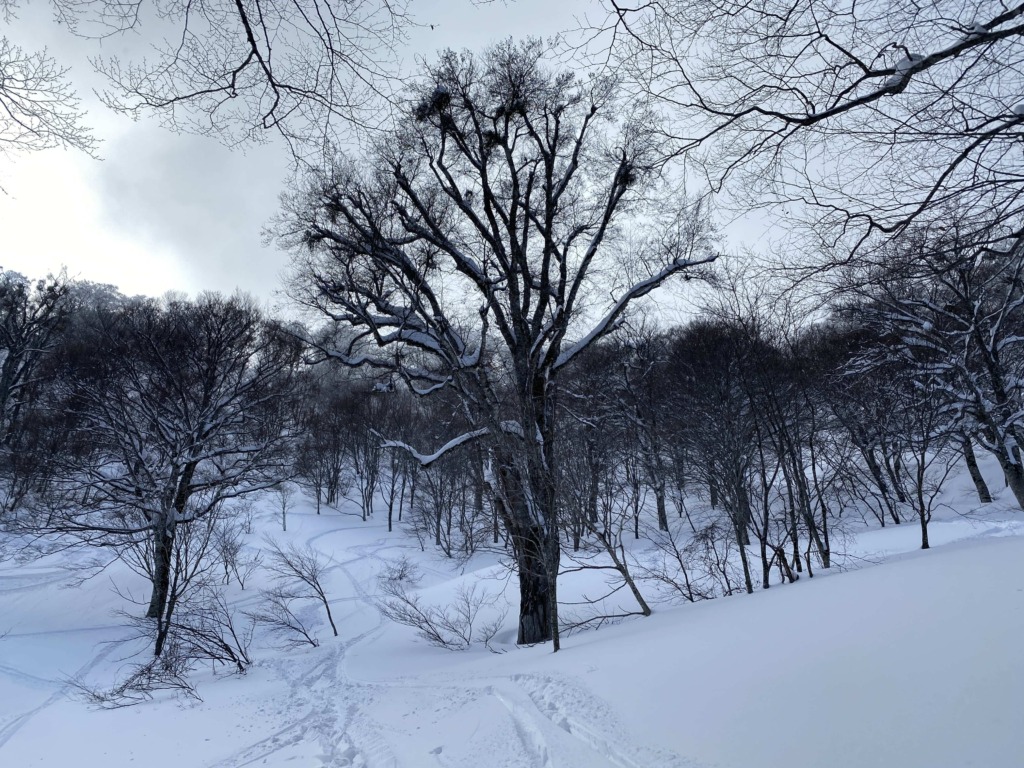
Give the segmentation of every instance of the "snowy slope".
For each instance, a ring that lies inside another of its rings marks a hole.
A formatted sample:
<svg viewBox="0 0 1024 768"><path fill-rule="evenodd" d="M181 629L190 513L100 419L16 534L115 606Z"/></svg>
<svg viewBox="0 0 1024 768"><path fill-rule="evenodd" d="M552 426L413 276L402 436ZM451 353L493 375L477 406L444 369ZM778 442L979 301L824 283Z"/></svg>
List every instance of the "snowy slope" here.
<svg viewBox="0 0 1024 768"><path fill-rule="evenodd" d="M111 590L111 581L144 594L144 585L115 569L75 589L62 589L63 572L48 562L0 568L0 631L11 628L0 644L0 766L41 766L182 768L245 765L407 767L551 766L565 768L675 766L755 767L884 766L1024 766L1024 536L1013 512L974 522L955 516L933 527L933 550L917 553L914 526L865 532L849 544L851 552L882 563L745 596L656 611L654 616L566 638L563 652L511 646L514 610L493 654L481 648L454 654L427 646L407 628L385 623L373 603L379 570L401 554L421 558L429 597L441 600L459 584L497 569L483 562L463 575L377 523L329 512L319 517L307 511L290 515L288 537L331 554L330 593L342 636L336 640L320 628L321 647L281 652L257 637L255 667L244 677L199 677L200 703L167 696L129 709L96 712L68 694L65 678L77 674L95 685L111 681L127 662L122 647L105 643L125 634L115 610L126 603ZM231 593L240 604L255 599L253 587Z"/></svg>

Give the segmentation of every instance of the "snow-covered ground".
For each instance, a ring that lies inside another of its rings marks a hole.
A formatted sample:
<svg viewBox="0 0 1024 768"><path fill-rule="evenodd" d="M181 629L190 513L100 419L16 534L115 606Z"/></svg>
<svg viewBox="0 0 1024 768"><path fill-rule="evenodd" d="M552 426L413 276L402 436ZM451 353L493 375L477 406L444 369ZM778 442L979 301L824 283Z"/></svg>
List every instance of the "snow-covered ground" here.
<svg viewBox="0 0 1024 768"><path fill-rule="evenodd" d="M499 589L493 558L454 569L401 533L387 534L383 522L301 508L289 516L287 540L310 544L331 558L328 584L340 638L319 626L320 647L284 651L258 633L252 651L257 661L245 677L197 675L201 702L160 694L151 702L119 710L90 710L66 683L71 676L96 685L112 682L130 661L115 641L127 632L115 611L127 607L112 585L144 595L144 584L116 567L78 587L64 587L69 575L52 560L0 566L0 677L0 766L205 768L253 765L480 768L504 766L576 768L682 766L753 768L1024 766L1024 515L999 502L967 516L948 509L932 526L933 550L920 552L916 524L860 532L846 540L846 568L762 592L679 607L657 606L654 616L568 636L558 655L545 646L515 648L513 609L491 647L453 653L428 646L410 630L384 620L375 604L380 569L404 555L420 562L424 596L439 601L482 576L481 589ZM968 489L958 477L948 498L962 513L972 508ZM258 583L230 592L239 605L252 604ZM269 508L259 526L273 533L276 522Z"/></svg>

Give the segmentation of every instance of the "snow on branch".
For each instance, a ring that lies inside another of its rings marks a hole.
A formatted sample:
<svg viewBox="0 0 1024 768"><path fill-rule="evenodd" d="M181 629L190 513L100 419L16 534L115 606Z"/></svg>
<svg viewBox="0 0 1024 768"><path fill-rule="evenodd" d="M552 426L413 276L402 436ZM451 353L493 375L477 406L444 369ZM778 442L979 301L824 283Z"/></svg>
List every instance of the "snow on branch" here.
<svg viewBox="0 0 1024 768"><path fill-rule="evenodd" d="M586 335L559 354L553 366L555 370L564 366L592 344L616 328L616 321L634 300L641 298L660 286L670 277L689 268L710 263L717 259L718 254L713 254L703 258L693 259L676 259L650 277L635 284L619 298L611 309Z"/></svg>
<svg viewBox="0 0 1024 768"><path fill-rule="evenodd" d="M458 436L449 441L432 454L422 454L405 442L393 440L385 440L381 445L385 448L396 448L405 451L423 467L429 466L451 451L460 446L490 433L490 429L482 428Z"/></svg>

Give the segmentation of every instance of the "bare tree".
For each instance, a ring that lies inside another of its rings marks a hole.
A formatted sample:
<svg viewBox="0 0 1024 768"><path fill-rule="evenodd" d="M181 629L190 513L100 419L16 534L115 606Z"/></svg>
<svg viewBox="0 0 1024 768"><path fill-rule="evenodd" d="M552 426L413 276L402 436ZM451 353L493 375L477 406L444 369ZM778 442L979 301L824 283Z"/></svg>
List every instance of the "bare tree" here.
<svg viewBox="0 0 1024 768"><path fill-rule="evenodd" d="M268 559L266 567L274 575L283 591L277 592L286 599L315 599L323 608L334 635L338 637L338 631L330 609L330 604L323 582L328 567L322 554L309 546L301 548L293 544L283 545L268 539Z"/></svg>
<svg viewBox="0 0 1024 768"><path fill-rule="evenodd" d="M147 615L168 627L174 604L170 599L175 575L175 547L179 529L213 515L227 501L278 483L286 468L284 407L298 354L293 344L269 328L251 301L204 295L195 303L172 300L164 307L148 301L108 315L95 342L93 371L80 371L68 394L70 406L78 412L80 450L69 454L47 505L35 522L36 528L106 546L144 545L153 589ZM158 638L156 654L163 648Z"/></svg>
<svg viewBox="0 0 1024 768"><path fill-rule="evenodd" d="M414 628L419 636L432 645L449 650L466 650L476 641L488 647L501 628L507 611L498 609L488 620L481 620L480 614L494 608L501 596L490 594L477 583L468 586L460 585L452 604L445 606L427 605L414 590L419 583L420 575L414 564L406 560L390 563L377 580L382 595L377 604L382 614L391 621Z"/></svg>
<svg viewBox="0 0 1024 768"><path fill-rule="evenodd" d="M235 611L230 607L223 593L208 583L200 583L178 609L166 631L167 635L162 653L142 663L129 665L129 672L117 683L106 690L88 685L77 678L69 682L89 704L103 709L121 708L149 701L158 691L172 691L202 701L189 675L199 663L209 663L213 668L227 667L237 674L244 674L252 663L249 650L255 622L240 623ZM148 638L151 625L135 616L132 621L143 637Z"/></svg>
<svg viewBox="0 0 1024 768"><path fill-rule="evenodd" d="M376 393L353 389L346 396L337 400L335 407L339 408L346 427L342 440L344 455L352 476L363 522L372 516L374 511L374 500L380 483L384 449L381 438L376 428L382 421L383 411L387 406Z"/></svg>
<svg viewBox="0 0 1024 768"><path fill-rule="evenodd" d="M669 461L665 445L669 442L667 411L671 408L671 400L666 396L670 389L670 380L666 378L664 360L667 354L667 338L649 329L641 326L628 335L621 357L620 398L624 415L630 426L628 433L633 435L639 449L638 458L643 470L645 482L654 493L658 526L661 531L668 531L667 494L669 474ZM639 538L639 523L634 535Z"/></svg>
<svg viewBox="0 0 1024 768"><path fill-rule="evenodd" d="M219 519L214 535L214 546L217 557L223 569L223 582L226 586L233 576L241 589L245 589L246 581L260 566L262 559L259 551L250 554L245 552L244 536L252 532L245 519L239 519L235 516L240 511L245 515L245 510L238 510L241 505L237 504Z"/></svg>
<svg viewBox="0 0 1024 768"><path fill-rule="evenodd" d="M885 361L908 368L908 375L928 397L925 401L940 409L948 429L959 427L976 436L981 446L996 458L1019 505L1024 506L1024 460L1020 451L1024 441L1024 393L1019 350L1024 326L1024 238L1005 251L991 253L986 244L993 236L973 237L978 223L970 221L965 232L954 223L940 228L915 230L904 242L885 251L883 257L851 275L850 287L863 298L859 308L886 342L864 351L860 364L877 365Z"/></svg>
<svg viewBox="0 0 1024 768"><path fill-rule="evenodd" d="M59 147L77 149L94 155L98 143L84 123L85 113L67 77L69 71L44 51L26 51L5 36L0 36L0 156ZM1 0L0 5L0 20L8 24L15 15L19 3L15 0Z"/></svg>
<svg viewBox="0 0 1024 768"><path fill-rule="evenodd" d="M331 355L348 364L392 371L421 395L451 386L460 394L471 428L432 454L417 454L424 465L466 441L482 440L488 446L491 499L513 546L520 583L520 644L557 639L556 580L559 558L555 408L561 370L590 344L610 332L630 306L677 274L712 259L703 212L678 197L664 199L660 207L643 206L657 190L663 158L646 111L625 109L622 93L602 79L579 83L571 73L556 74L546 69L544 45L536 42L501 44L482 57L448 52L413 87L412 103L398 129L362 161L344 159L311 179L310 188L290 200L284 221L286 241L310 247L296 262L296 299L355 330ZM630 244L615 224L619 219L632 220L634 234L653 223L650 235Z"/></svg>
<svg viewBox="0 0 1024 768"><path fill-rule="evenodd" d="M381 386L383 391L376 392L379 403L374 415L374 430L380 435L409 444L416 441L422 435L421 431L425 424L424 414L411 394L403 389L394 387L389 384ZM378 485L387 509L388 532L393 530L396 514L398 522L402 520L407 500L411 501L414 494L419 465L405 450L392 448L386 451L380 463L380 476Z"/></svg>
<svg viewBox="0 0 1024 768"><path fill-rule="evenodd" d="M610 12L600 45L624 71L673 116L672 136L717 187L735 181L729 188L744 204L758 206L799 201L812 209L816 236L854 245L873 235L900 233L918 219L940 219L944 209L955 208L971 217L995 211L1004 219L1021 217L1024 198L1018 144L1024 112L1021 94L1024 89L1024 5L1015 2L943 0L924 4L879 0L850 4L841 0L674 0L647 3L606 0ZM1012 240L1020 233L988 230L990 248Z"/></svg>
<svg viewBox="0 0 1024 768"><path fill-rule="evenodd" d="M674 340L671 362L679 382L687 393L686 406L690 411L689 428L684 437L692 444L697 458L693 469L707 490L712 508L721 507L725 514L741 559L747 592L753 592L747 549L752 513L751 490L756 454L756 438L757 419L746 389L750 348L740 328L722 322L704 320L692 324Z"/></svg>
<svg viewBox="0 0 1024 768"><path fill-rule="evenodd" d="M101 40L129 33L144 33L150 41L143 56L99 54L92 62L110 85L101 95L108 106L134 117L154 113L170 128L217 136L228 144L265 140L270 131L282 137L296 154L318 153L351 128L376 125L393 88L390 81L397 74L398 52L412 23L407 0L254 0L250 2L171 0L51 0L57 22L77 35ZM88 139L78 128L77 104L63 86L63 72L44 56L21 66L35 80L26 101L46 105L45 96L57 97L51 133L65 143ZM5 0L0 9L13 10L17 0Z"/></svg>
<svg viewBox="0 0 1024 768"><path fill-rule="evenodd" d="M70 286L63 275L33 282L16 273L0 271L0 478L3 500L0 504L0 512L10 514L31 494L40 490L52 472L67 424L67 417L58 409L45 407L43 403L50 400L54 382L58 377L59 366L51 359L62 341L62 333L75 304L69 295Z"/></svg>
<svg viewBox="0 0 1024 768"><path fill-rule="evenodd" d="M329 367L321 367L318 376L315 369L305 371L302 402L299 418L299 433L297 437L295 467L296 479L314 495L318 515L323 503L333 507L348 493L352 478L345 459L347 435L349 426L344 404L347 400L350 383Z"/></svg>
<svg viewBox="0 0 1024 768"><path fill-rule="evenodd" d="M303 597L286 585L281 584L260 592L259 607L249 614L253 621L266 627L270 633L281 638L287 648L305 645L319 648L319 641L313 629L292 606Z"/></svg>
<svg viewBox="0 0 1024 768"><path fill-rule="evenodd" d="M295 505L294 494L295 496L295 487L289 482L281 482L272 488L274 498L281 517L282 531L287 532L287 518L289 511L293 509Z"/></svg>
<svg viewBox="0 0 1024 768"><path fill-rule="evenodd" d="M33 283L19 274L7 271L0 273L0 445L9 446L14 438L19 415L24 405L24 393L31 383L43 356L54 346L58 332L67 319L71 309L68 297L69 285L65 276L53 276Z"/></svg>

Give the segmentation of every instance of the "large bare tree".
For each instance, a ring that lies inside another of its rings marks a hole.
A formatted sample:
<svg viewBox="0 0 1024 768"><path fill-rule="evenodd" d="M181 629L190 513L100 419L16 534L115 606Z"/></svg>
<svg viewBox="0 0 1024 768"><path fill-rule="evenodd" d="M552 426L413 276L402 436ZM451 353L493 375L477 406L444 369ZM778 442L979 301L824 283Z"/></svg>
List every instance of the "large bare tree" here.
<svg viewBox="0 0 1024 768"><path fill-rule="evenodd" d="M555 408L561 370L587 347L613 330L631 305L673 277L713 258L703 212L679 194L655 198L664 189L663 158L648 112L628 105L613 83L597 79L588 82L548 69L542 43L503 43L481 57L448 52L412 87L411 106L397 129L363 159L343 159L313 179L309 190L291 199L284 223L293 243L302 241L309 249L297 256L295 296L348 330L347 341L329 352L344 363L391 371L422 395L450 386L459 392L471 428L429 455L417 454L424 465L469 440L483 440L488 448L491 497L512 544L520 585L519 643L557 640L556 578L559 566Z"/></svg>

